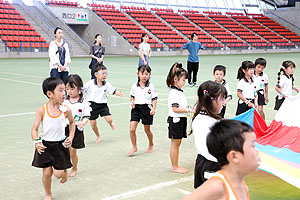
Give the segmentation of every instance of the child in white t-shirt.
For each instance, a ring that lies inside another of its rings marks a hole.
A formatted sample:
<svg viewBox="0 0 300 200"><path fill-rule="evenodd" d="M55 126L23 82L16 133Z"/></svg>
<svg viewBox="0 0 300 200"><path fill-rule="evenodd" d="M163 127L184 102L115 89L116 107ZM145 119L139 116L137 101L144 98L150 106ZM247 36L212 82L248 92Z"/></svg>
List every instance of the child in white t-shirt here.
<svg viewBox="0 0 300 200"><path fill-rule="evenodd" d="M130 94L131 106L130 133L130 137L132 144L132 149L128 153L129 157L130 156L137 152L136 135L136 129L139 122L141 120L144 127L145 132L147 135L149 142L149 146L146 153L152 153L153 149L153 135L149 127L153 124L153 115L154 117L157 101L157 92L155 86L150 82L151 68L146 65L141 65L138 68L137 76L138 74L138 79L137 83L133 84L131 88Z"/></svg>

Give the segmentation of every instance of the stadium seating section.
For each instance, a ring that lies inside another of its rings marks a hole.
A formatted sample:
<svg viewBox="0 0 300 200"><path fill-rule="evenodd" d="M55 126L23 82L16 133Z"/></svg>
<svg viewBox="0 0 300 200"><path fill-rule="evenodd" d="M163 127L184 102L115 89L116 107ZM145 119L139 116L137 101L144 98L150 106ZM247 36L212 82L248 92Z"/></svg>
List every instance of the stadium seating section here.
<svg viewBox="0 0 300 200"><path fill-rule="evenodd" d="M179 10L175 13L172 9L152 8L150 11L143 7L125 6L121 6L119 10L113 5L89 3L86 5L91 9L126 40L136 48L140 45L142 33L147 33L149 36L149 43L152 48L161 50L166 47L172 49L181 48L184 43L188 42L192 33L196 32L198 35L198 41L202 43L204 47L212 49L225 47L234 48L285 48L300 45L300 36L266 16L262 14L250 14L230 12L223 14L219 12L205 11L201 12L192 10ZM0 36L2 41L10 48L26 48L30 47L39 48L46 48L50 46L31 25L24 18L14 7L6 1L0 0ZM54 6L81 7L77 2L46 0L46 5Z"/></svg>
<svg viewBox="0 0 300 200"><path fill-rule="evenodd" d="M48 48L49 45L43 37L41 37L39 33L31 26L29 22L25 20L23 16L17 11L13 5L9 4L9 2L0 0L0 36L1 40L5 43L6 47L11 48Z"/></svg>

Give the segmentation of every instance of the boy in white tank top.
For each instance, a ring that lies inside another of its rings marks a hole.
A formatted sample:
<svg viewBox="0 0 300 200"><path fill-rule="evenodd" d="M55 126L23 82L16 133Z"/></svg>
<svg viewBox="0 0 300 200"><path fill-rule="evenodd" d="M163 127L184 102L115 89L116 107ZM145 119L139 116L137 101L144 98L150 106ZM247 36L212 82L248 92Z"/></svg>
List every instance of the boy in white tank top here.
<svg viewBox="0 0 300 200"><path fill-rule="evenodd" d="M226 200L250 200L247 187L243 180L244 176L254 172L258 169L259 164L258 163L260 160L258 156L258 152L255 145L256 136L251 127L247 124L243 122L234 120L223 120L216 123L211 129L211 131L207 137L207 145L209 153L213 155L217 160L221 168L221 170L212 175L208 180L189 195L182 199L185 200Z"/></svg>
<svg viewBox="0 0 300 200"><path fill-rule="evenodd" d="M60 178L60 182L63 183L67 181L67 169L73 166L70 161L69 147L71 146L75 130L75 122L70 108L62 105L65 98L65 86L62 80L54 77L45 79L42 86L44 94L49 98L49 101L38 109L36 113L36 117L31 132L32 139L34 143L35 151L34 160L33 158L32 166L40 168L43 168L43 176L42 180L45 191L45 199L49 200L52 199L51 186L51 178L54 172L54 177ZM66 139L65 135L66 119L69 119L69 127L70 135ZM38 132L40 124L42 125L42 132L39 136Z"/></svg>

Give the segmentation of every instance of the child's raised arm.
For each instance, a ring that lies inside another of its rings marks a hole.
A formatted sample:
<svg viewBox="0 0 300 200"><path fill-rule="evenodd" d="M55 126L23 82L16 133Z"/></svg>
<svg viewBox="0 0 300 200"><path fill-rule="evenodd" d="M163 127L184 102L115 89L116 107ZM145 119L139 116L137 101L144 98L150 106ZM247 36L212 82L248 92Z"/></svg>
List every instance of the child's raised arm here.
<svg viewBox="0 0 300 200"><path fill-rule="evenodd" d="M190 194L184 197L182 200L213 200L222 199L226 197L226 193L225 188L222 181L217 178L212 178L208 180Z"/></svg>

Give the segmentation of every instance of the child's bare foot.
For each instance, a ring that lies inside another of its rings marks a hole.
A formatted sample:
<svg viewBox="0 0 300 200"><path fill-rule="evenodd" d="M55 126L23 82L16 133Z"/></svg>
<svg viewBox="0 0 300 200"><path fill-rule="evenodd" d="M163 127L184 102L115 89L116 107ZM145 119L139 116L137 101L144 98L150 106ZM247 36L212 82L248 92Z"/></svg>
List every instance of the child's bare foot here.
<svg viewBox="0 0 300 200"><path fill-rule="evenodd" d="M52 194L47 195L47 193L44 199L45 200L52 200Z"/></svg>
<svg viewBox="0 0 300 200"><path fill-rule="evenodd" d="M144 153L152 153L153 151L153 145L149 145L149 146L146 152Z"/></svg>
<svg viewBox="0 0 300 200"><path fill-rule="evenodd" d="M131 151L128 152L128 155L131 156L136 152L137 152L137 148L132 148Z"/></svg>
<svg viewBox="0 0 300 200"><path fill-rule="evenodd" d="M69 173L68 176L69 177L73 177L77 174L77 170L72 169Z"/></svg>
<svg viewBox="0 0 300 200"><path fill-rule="evenodd" d="M113 131L114 129L115 131L115 124L112 122L110 125Z"/></svg>
<svg viewBox="0 0 300 200"><path fill-rule="evenodd" d="M60 180L60 184L61 182L62 184L66 182L67 180L68 174L66 169L63 175Z"/></svg>
<svg viewBox="0 0 300 200"><path fill-rule="evenodd" d="M183 174L184 174L188 173L187 169L183 168L179 166L176 168L172 168L172 172Z"/></svg>
<svg viewBox="0 0 300 200"><path fill-rule="evenodd" d="M96 143L100 143L100 137L101 136L97 137L96 142Z"/></svg>

